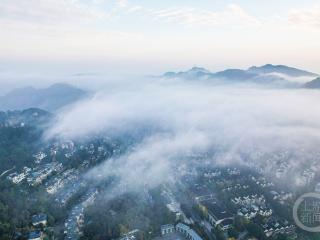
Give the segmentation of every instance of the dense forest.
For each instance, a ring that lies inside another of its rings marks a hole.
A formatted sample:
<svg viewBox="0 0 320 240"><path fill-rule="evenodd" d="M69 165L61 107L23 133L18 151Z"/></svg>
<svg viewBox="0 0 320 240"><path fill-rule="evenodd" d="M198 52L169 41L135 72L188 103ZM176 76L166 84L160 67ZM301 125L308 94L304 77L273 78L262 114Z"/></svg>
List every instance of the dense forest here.
<svg viewBox="0 0 320 240"><path fill-rule="evenodd" d="M96 200L95 204L88 208L85 214L85 224L83 240L116 239L134 229L137 229L141 231L138 237L141 239L151 239L159 235L159 226L166 224L175 222L175 215L171 213L160 195L160 188L159 188L146 192L141 188L141 193L127 193L114 198L109 201L105 201L105 195L101 194Z"/></svg>

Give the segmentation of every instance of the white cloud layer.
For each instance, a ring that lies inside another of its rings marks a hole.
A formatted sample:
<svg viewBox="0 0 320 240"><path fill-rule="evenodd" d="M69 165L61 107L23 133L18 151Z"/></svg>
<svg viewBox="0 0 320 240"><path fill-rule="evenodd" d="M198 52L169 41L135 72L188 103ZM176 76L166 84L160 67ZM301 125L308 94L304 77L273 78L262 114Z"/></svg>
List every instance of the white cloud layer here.
<svg viewBox="0 0 320 240"><path fill-rule="evenodd" d="M222 25L236 25L234 26L258 25L260 24L259 20L253 16L249 14L242 8L238 5L234 4L228 4L225 10L221 11L213 11L190 8L174 8L158 10L151 10L150 12L156 20L162 20L166 22L171 22L189 26L205 25L209 26Z"/></svg>
<svg viewBox="0 0 320 240"><path fill-rule="evenodd" d="M312 8L308 9L295 9L290 11L289 14L289 22L294 25L305 25L319 29L320 29L320 6L318 5L317 5Z"/></svg>
<svg viewBox="0 0 320 240"><path fill-rule="evenodd" d="M4 0L0 2L0 22L12 22L14 21L23 23L28 23L58 25L67 25L77 23L84 23L92 21L100 20L105 18L109 15L100 9L91 4L85 4L75 0L54 0L56 1L48 0Z"/></svg>
<svg viewBox="0 0 320 240"><path fill-rule="evenodd" d="M246 166L251 165L261 168L269 173L274 173L279 159L288 162L291 168L288 179L294 178L301 164L315 163L320 153L318 149L320 142L320 114L316 103L320 96L320 91L293 89L266 89L247 86L236 86L222 87L199 84L154 83L141 85L136 89L129 89L123 86L122 90L115 92L100 93L92 99L80 103L70 110L61 113L56 123L48 133L47 137L56 136L65 138L80 139L84 137L99 135L109 136L115 133L121 134L125 133L129 134L144 127L150 130L148 134L143 141L119 158L108 160L90 172L89 176L97 180L115 175L120 178L120 185L125 188L134 189L147 185L153 186L173 179L175 175L184 172L176 169L191 164L189 157L209 153L209 158L197 158L197 164L203 165L208 161L217 164L241 164ZM134 178L137 176L145 176L142 178Z"/></svg>

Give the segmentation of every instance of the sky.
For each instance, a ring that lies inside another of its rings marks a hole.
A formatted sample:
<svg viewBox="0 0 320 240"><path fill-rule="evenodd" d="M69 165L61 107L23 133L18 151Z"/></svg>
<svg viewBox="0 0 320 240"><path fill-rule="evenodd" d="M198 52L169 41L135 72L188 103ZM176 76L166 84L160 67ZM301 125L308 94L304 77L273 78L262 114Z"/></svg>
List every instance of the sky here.
<svg viewBox="0 0 320 240"><path fill-rule="evenodd" d="M196 65L205 67L213 71L228 68L246 68L252 65L260 65L268 63L290 65L319 73L320 51L320 0L271 0L267 1L251 0L164 0L160 1L116 0L0 0L0 81L16 76L27 81L46 74L52 77L63 74L67 75L79 73L94 74L102 74L112 76L133 76L159 74L166 71L184 70Z"/></svg>

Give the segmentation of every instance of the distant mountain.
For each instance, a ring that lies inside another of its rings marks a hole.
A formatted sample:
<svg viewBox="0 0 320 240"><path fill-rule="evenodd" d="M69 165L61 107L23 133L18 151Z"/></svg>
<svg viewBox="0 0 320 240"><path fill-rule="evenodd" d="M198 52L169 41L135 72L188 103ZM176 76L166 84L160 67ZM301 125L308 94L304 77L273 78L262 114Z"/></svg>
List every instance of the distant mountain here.
<svg viewBox="0 0 320 240"><path fill-rule="evenodd" d="M266 65L258 67L254 66L249 68L247 71L248 72L258 74L271 74L275 73L289 75L287 76L294 77L301 77L305 76L312 77L317 77L318 75L314 73L299 69L290 67L283 65L278 65L266 64Z"/></svg>
<svg viewBox="0 0 320 240"><path fill-rule="evenodd" d="M184 72L168 72L163 75L163 77L168 78L174 78L190 80L206 80L231 83L232 82L245 82L268 83L281 80L281 82L285 80L277 76L268 76L260 77L260 74L250 72L246 70L238 69L229 69L219 72L213 73L206 69L198 67L196 67Z"/></svg>
<svg viewBox="0 0 320 240"><path fill-rule="evenodd" d="M319 89L320 87L320 77L319 77L315 79L309 82L308 82L305 84L304 85L305 88L314 89Z"/></svg>
<svg viewBox="0 0 320 240"><path fill-rule="evenodd" d="M209 80L228 83L233 82L243 82L261 84L275 84L279 86L295 86L296 84L287 80L285 76L292 77L317 77L317 74L302 70L282 65L275 65L268 64L259 67L253 66L246 70L238 69L229 69L219 72L213 73L206 69L198 67L195 67L187 71L183 72L169 72L165 73L162 77L169 78L175 78L191 80Z"/></svg>
<svg viewBox="0 0 320 240"><path fill-rule="evenodd" d="M258 74L251 73L247 71L239 69L229 69L213 74L212 73L212 77L218 78L222 78L230 80L236 80L241 81L245 80L252 79L258 76Z"/></svg>
<svg viewBox="0 0 320 240"><path fill-rule="evenodd" d="M164 77L169 78L179 78L190 79L206 77L210 77L212 74L210 71L204 68L197 67L193 67L193 68L187 71L183 72L168 72L163 75Z"/></svg>
<svg viewBox="0 0 320 240"><path fill-rule="evenodd" d="M43 89L37 89L32 87L28 87L16 89L13 90L4 96L0 97L0 110L19 110L31 108L38 108L43 109L49 111L55 111L62 107L84 98L87 94L86 92L80 89L67 84L59 83Z"/></svg>

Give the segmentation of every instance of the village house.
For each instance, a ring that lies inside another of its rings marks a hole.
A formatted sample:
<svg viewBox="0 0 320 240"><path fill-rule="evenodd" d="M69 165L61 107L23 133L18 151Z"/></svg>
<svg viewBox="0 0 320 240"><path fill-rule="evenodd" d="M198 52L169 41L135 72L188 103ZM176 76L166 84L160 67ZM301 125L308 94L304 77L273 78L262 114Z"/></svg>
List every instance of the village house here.
<svg viewBox="0 0 320 240"><path fill-rule="evenodd" d="M39 213L41 214L33 215L32 218L32 225L35 226L40 225L38 224L46 225L47 223L47 215L43 213Z"/></svg>
<svg viewBox="0 0 320 240"><path fill-rule="evenodd" d="M162 225L161 228L161 235L163 236L167 234L173 233L175 232L175 228L173 224L165 224L167 225Z"/></svg>
<svg viewBox="0 0 320 240"><path fill-rule="evenodd" d="M269 221L261 226L263 229L267 237L273 236L279 234L289 234L294 235L295 233L295 226L293 225L289 225L288 222L279 220L269 219Z"/></svg>

